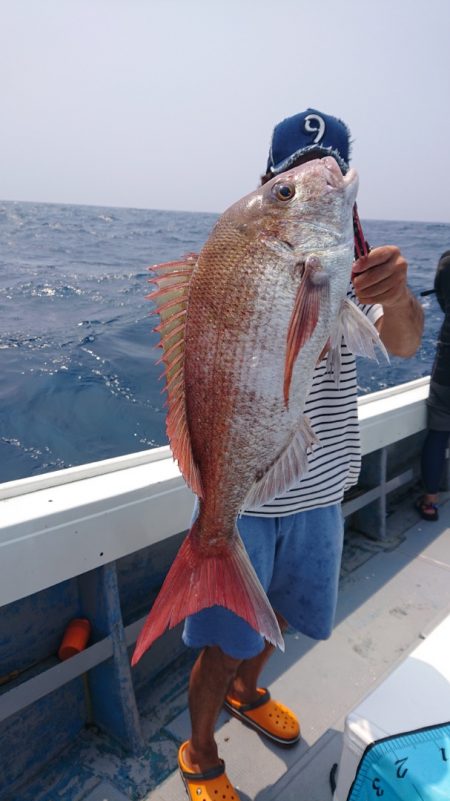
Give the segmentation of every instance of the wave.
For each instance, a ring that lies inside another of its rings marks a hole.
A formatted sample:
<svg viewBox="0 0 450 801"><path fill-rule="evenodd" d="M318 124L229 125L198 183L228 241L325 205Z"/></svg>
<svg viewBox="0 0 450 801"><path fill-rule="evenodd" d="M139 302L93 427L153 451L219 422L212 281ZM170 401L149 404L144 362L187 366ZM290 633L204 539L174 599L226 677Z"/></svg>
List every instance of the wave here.
<svg viewBox="0 0 450 801"><path fill-rule="evenodd" d="M129 209L1 202L0 207L0 229L3 245L0 260L0 311L2 322L0 334L0 482L166 444L164 397L159 379L157 337L152 330L157 321L145 296L149 290L149 265L176 258L202 247L218 215ZM442 224L366 221L363 228L370 244L398 243L410 263L410 286L417 293L432 286L436 262L450 240L450 226ZM433 295L424 299L426 326L422 347L412 360L392 359L390 369L364 361L358 364L359 392L364 393L429 374L442 316Z"/></svg>

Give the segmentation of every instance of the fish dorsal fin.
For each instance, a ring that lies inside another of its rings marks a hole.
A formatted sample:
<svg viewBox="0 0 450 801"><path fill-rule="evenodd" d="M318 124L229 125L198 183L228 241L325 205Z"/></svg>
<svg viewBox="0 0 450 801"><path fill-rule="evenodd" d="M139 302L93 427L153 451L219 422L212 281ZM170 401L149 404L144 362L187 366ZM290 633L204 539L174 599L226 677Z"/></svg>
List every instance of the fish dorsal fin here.
<svg viewBox="0 0 450 801"><path fill-rule="evenodd" d="M258 507L271 501L276 497L284 494L297 483L308 470L307 450L319 442L312 429L308 418L303 416L300 423L291 440L261 479L254 483L244 501L243 510L252 507Z"/></svg>
<svg viewBox="0 0 450 801"><path fill-rule="evenodd" d="M375 326L354 302L347 298L342 303L335 327L330 336L330 347L327 358L327 371L333 373L335 382L339 382L341 363L341 343L343 338L351 353L356 356L362 356L377 360L376 347L389 363L389 356Z"/></svg>
<svg viewBox="0 0 450 801"><path fill-rule="evenodd" d="M172 451L185 480L194 493L202 497L202 484L199 470L193 456L187 419L184 374L185 346L185 329L189 286L192 273L197 263L198 255L189 253L184 259L152 266L150 270L156 275L149 280L157 285L157 289L149 294L147 298L154 302L161 323L154 329L160 333L163 354L160 361L164 363L165 389L167 393L167 409L166 428Z"/></svg>

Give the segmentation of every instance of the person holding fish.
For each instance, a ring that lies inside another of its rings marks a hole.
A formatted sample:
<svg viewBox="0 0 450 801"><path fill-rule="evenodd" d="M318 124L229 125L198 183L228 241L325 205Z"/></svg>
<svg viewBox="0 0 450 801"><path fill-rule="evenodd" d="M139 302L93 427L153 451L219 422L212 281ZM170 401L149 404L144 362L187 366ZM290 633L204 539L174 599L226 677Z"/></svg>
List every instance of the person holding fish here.
<svg viewBox="0 0 450 801"><path fill-rule="evenodd" d="M350 166L350 135L347 126L338 118L309 109L279 123L274 129L266 172L258 189L232 206L220 217L200 254L153 267L157 289L151 296L157 306L168 397L167 433L184 478L199 498L193 525L175 560L137 641L133 665L164 630L186 618L183 639L188 646L201 649L191 673L189 694L192 734L179 748L179 767L189 798L205 801L220 798L238 801L239 797L227 775L213 736L221 707L278 745L293 745L301 738L297 716L259 684L260 673L288 626L319 641L330 636L334 621L343 538L342 502L344 491L357 482L360 466L355 354L375 358L375 351L410 357L421 343L423 309L407 287L407 263L395 245L367 249L356 210L357 174Z"/></svg>

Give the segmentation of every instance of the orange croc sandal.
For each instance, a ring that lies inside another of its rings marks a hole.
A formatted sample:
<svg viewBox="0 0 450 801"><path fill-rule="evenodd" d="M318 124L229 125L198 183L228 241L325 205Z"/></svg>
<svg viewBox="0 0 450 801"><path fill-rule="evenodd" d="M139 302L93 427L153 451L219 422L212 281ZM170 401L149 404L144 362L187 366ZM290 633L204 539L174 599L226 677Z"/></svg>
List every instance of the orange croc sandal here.
<svg viewBox="0 0 450 801"><path fill-rule="evenodd" d="M298 742L300 738L300 728L298 720L290 709L277 701L271 699L269 691L264 688L258 688L259 699L255 702L244 704L229 696L225 698L224 706L231 714L249 726L280 745L289 746Z"/></svg>
<svg viewBox="0 0 450 801"><path fill-rule="evenodd" d="M188 796L191 801L216 801L218 799L226 801L240 801L240 797L229 780L225 772L225 765L222 759L220 765L202 773L195 773L190 770L183 760L183 753L189 741L185 741L180 747L178 753L178 763L181 776Z"/></svg>

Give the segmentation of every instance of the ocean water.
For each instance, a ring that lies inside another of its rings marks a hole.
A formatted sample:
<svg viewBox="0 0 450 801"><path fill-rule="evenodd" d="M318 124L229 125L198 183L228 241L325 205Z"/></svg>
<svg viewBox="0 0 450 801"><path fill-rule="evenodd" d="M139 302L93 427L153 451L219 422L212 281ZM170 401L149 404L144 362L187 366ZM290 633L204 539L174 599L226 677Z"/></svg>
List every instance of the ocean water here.
<svg viewBox="0 0 450 801"><path fill-rule="evenodd" d="M164 398L161 392L158 340L152 329L157 321L145 296L149 292L147 266L200 249L218 216L208 214L47 204L0 202L0 482L7 481L166 444ZM409 261L409 286L417 293L432 286L437 261L442 252L450 247L450 224L363 221L365 236L371 244L398 244ZM389 366L358 360L359 393L363 394L430 374L442 314L433 295L422 299L426 314L425 333L420 351L410 360L393 358Z"/></svg>

